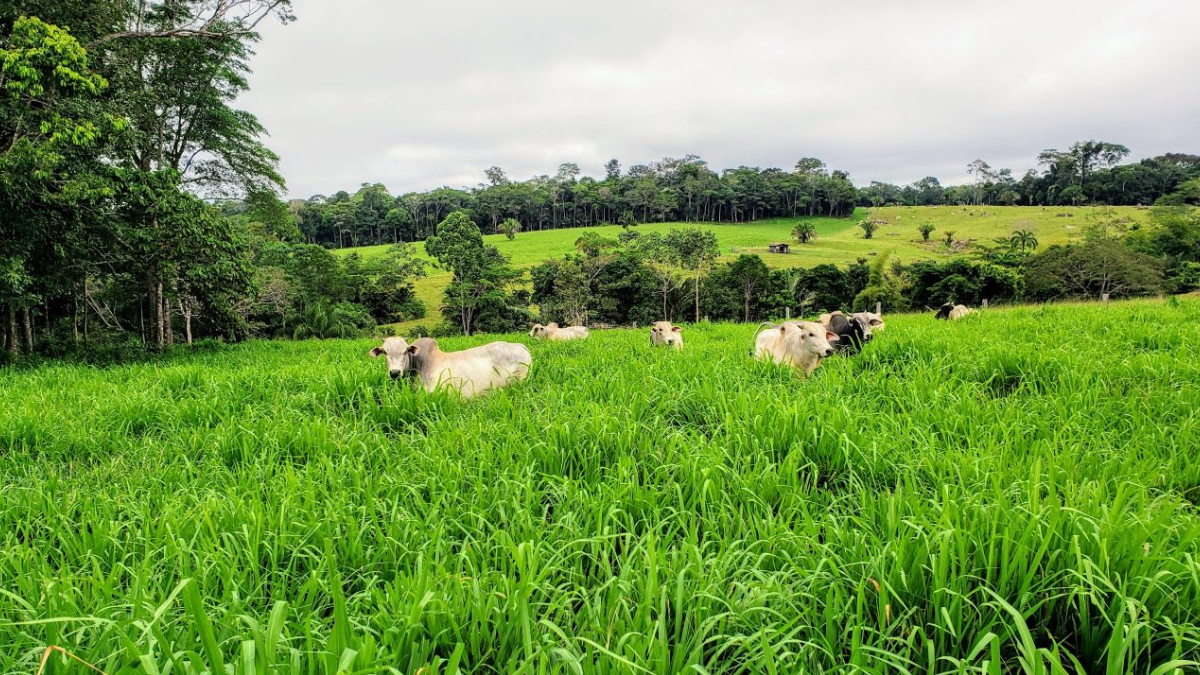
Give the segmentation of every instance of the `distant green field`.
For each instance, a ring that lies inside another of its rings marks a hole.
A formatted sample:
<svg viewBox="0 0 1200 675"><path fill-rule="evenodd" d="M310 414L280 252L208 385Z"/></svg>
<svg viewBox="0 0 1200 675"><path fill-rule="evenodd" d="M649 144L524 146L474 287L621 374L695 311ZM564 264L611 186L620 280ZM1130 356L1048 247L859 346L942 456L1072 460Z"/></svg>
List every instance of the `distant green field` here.
<svg viewBox="0 0 1200 675"><path fill-rule="evenodd" d="M753 325L688 325L685 351L654 350L644 329L595 331L587 342L551 344L519 334L502 338L529 344L534 358L529 380L470 402L389 382L384 363L366 356L373 340L258 342L109 368L58 363L0 373L0 673L34 673L46 645L62 645L111 674L676 674L1191 675L1200 659L1200 298L985 310L960 322L937 322L928 314L890 315L887 330L855 357L834 357L807 380L749 357ZM440 341L453 350L499 338L477 336ZM53 673L86 673L82 665L54 663Z"/></svg>
<svg viewBox="0 0 1200 675"><path fill-rule="evenodd" d="M903 261L953 256L941 240L946 230L954 231L956 240L988 241L1010 235L1016 228L1033 230L1042 246L1066 242L1080 234L1101 210L1085 207L891 207L857 211L852 219L814 218L774 219L742 224L712 223L655 223L638 225L637 232L661 232L680 227L702 227L716 232L725 260L742 253L757 253L771 268L808 267L824 263L843 265L888 250ZM511 241L500 235L486 235L485 241L510 257L514 265L529 269L550 257L558 257L574 250L574 242L586 231L595 231L614 238L622 229L616 226L523 232ZM430 325L438 322L437 310L451 275L435 269L430 276L417 282L416 291L428 308L428 318L396 326L400 331L419 323ZM818 239L808 244L798 244L790 235L798 220L811 220L817 225ZM857 221L867 218L886 221L870 240L863 239ZM340 255L356 252L364 256L380 255L386 245L337 250ZM1147 213L1134 207L1116 207L1113 212L1142 222ZM791 254L767 254L766 246L774 242L791 243ZM923 241L917 227L927 220L937 227L929 243ZM423 245L416 246L423 258Z"/></svg>

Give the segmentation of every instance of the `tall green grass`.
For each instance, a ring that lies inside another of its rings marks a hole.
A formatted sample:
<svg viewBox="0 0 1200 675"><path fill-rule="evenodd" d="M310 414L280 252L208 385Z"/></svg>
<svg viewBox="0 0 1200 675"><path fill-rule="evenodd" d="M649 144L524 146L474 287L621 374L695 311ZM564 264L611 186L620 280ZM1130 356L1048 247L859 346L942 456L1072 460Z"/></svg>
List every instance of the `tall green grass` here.
<svg viewBox="0 0 1200 675"><path fill-rule="evenodd" d="M536 363L528 381L472 402L421 393L390 382L366 341L257 343L162 362L105 369L64 365L0 372L0 672L34 672L46 644L58 644L111 673L1092 673L1196 673L1200 651L1200 300L994 310L951 324L916 315L889 317L887 330L858 357L830 359L809 381L748 357L753 326L691 325L684 353L650 349L645 331L601 331L585 343L531 343ZM442 340L448 350L495 338ZM54 657L58 672L84 672Z"/></svg>

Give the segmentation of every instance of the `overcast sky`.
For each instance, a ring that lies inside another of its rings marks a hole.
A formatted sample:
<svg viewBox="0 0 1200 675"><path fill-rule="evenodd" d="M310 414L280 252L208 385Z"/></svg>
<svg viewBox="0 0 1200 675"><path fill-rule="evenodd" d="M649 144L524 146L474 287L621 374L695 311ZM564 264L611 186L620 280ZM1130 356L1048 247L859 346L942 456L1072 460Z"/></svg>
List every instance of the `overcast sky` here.
<svg viewBox="0 0 1200 675"><path fill-rule="evenodd" d="M382 182L394 192L480 184L485 167L500 165L513 180L554 173L561 162L577 162L585 174L602 175L604 161L618 157L624 167L669 156L700 155L716 170L744 165L791 167L799 157L817 156L863 185L872 180L906 183L932 174L947 182L965 181L965 165L976 157L1020 175L1042 149L1091 138L1124 143L1137 159L1173 150L1200 153L1199 0L724 0L609 0L598 2L507 0L294 0L296 23L267 26L253 62L252 90L238 101L265 124L293 198L356 189L362 182Z"/></svg>

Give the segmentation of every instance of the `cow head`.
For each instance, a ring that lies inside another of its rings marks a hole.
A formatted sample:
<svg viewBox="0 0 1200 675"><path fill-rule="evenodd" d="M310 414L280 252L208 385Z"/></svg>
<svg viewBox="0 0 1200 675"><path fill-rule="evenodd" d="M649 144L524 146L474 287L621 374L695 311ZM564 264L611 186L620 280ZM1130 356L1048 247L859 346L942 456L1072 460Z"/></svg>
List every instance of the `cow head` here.
<svg viewBox="0 0 1200 675"><path fill-rule="evenodd" d="M540 337L546 332L546 327L540 324L534 324L529 333L530 337Z"/></svg>
<svg viewBox="0 0 1200 675"><path fill-rule="evenodd" d="M779 327L781 337L787 346L787 350L797 356L823 358L833 355L834 351L830 342L839 340L839 336L828 329L822 324L814 322L786 322Z"/></svg>
<svg viewBox="0 0 1200 675"><path fill-rule="evenodd" d="M862 342L868 342L873 339L873 333L876 328L882 326L883 322L877 316L867 312L862 312L851 315L849 322L857 327L857 332Z"/></svg>
<svg viewBox="0 0 1200 675"><path fill-rule="evenodd" d="M948 320L950 313L954 309L954 305L950 303L946 303L941 306L934 318L941 320Z"/></svg>
<svg viewBox="0 0 1200 675"><path fill-rule="evenodd" d="M386 356L389 374L394 380L415 370L414 357L421 351L417 344L409 345L404 338L396 337L389 337L383 341L382 345L369 351L369 355L376 358Z"/></svg>
<svg viewBox="0 0 1200 675"><path fill-rule="evenodd" d="M660 321L653 324L651 328L651 345L657 345L674 346L678 347L682 345L681 327L672 325L669 321Z"/></svg>

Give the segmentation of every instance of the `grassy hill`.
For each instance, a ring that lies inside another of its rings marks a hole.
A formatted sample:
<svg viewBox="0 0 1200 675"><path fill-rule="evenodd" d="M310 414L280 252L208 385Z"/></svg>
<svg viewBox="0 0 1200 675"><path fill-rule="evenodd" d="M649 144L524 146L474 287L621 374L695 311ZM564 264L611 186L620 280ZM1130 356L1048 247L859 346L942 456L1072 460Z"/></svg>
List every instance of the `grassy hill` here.
<svg viewBox="0 0 1200 675"><path fill-rule="evenodd" d="M1200 432L1200 299L994 309L952 324L924 315L889 315L887 329L857 357L831 359L809 380L748 358L752 325L688 326L686 351L652 350L644 330L596 331L588 342L552 344L505 336L531 345L534 361L529 380L472 402L418 392L388 380L383 363L366 356L375 340L260 342L112 368L56 364L0 372L0 648L0 672L33 673L46 644L61 644L108 672L703 673L895 672L978 673L1185 673L1200 659L1200 477L1195 444ZM497 338L443 339L450 350Z"/></svg>
<svg viewBox="0 0 1200 675"><path fill-rule="evenodd" d="M882 251L892 251L901 261L954 256L941 240L947 230L955 231L955 240L985 241L1010 235L1015 229L1033 230L1042 246L1067 242L1085 229L1102 211L1142 221L1147 213L1132 206L1101 210L1088 207L891 207L857 211L851 219L810 218L817 225L818 237L812 244L797 244L790 233L798 219L772 219L743 224L711 223L650 223L637 226L639 232L665 232L671 228L691 226L711 229L718 237L725 260L744 252L759 254L770 268L809 267L823 263L846 264ZM510 257L516 267L530 268L551 257L557 257L574 250L574 242L588 229L614 238L622 229L617 226L523 232L511 241L500 235L486 235L485 241ZM435 269L430 276L417 282L417 294L430 310L427 319L396 325L400 331L419 322L428 325L438 322L437 311L451 274ZM865 218L886 221L870 240L863 239L857 221ZM337 250L342 256L354 251L364 256L379 255L387 246L376 246ZM767 244L779 241L792 243L791 254L767 254ZM927 220L937 227L930 242L923 242L917 227ZM424 258L423 245L417 247Z"/></svg>

